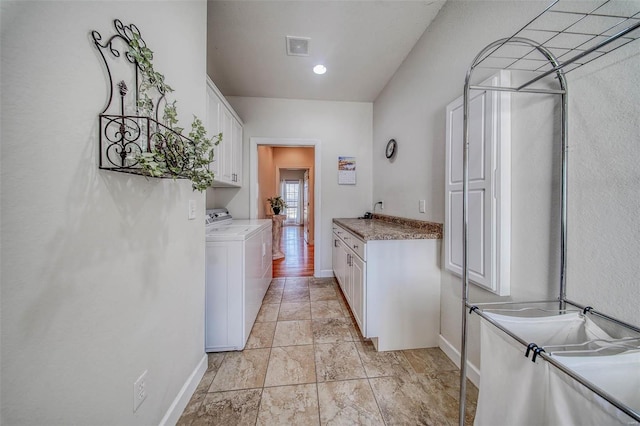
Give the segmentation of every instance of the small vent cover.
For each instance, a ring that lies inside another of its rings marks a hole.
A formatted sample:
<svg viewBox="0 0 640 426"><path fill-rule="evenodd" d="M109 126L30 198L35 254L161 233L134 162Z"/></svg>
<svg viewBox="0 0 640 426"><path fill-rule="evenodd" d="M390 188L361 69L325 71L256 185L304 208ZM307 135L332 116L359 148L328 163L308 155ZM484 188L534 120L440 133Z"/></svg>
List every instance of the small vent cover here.
<svg viewBox="0 0 640 426"><path fill-rule="evenodd" d="M287 54L291 56L309 56L309 46L310 38L290 36L286 36Z"/></svg>

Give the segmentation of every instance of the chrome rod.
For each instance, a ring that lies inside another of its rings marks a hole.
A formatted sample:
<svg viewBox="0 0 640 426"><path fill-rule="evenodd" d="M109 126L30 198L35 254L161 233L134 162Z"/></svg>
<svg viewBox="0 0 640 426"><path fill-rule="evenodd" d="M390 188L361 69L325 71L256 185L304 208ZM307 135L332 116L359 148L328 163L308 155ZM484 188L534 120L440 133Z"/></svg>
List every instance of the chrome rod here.
<svg viewBox="0 0 640 426"><path fill-rule="evenodd" d="M513 92L520 93L548 94L564 94L565 92L564 90L548 89L529 89L525 88L520 90L516 88L512 87L487 86L475 85L469 86L470 90L493 91Z"/></svg>
<svg viewBox="0 0 640 426"><path fill-rule="evenodd" d="M557 70L557 76L560 86L565 92L561 97L561 196L561 208L560 217L561 221L560 238L560 272L559 295L559 309L565 309L566 287L567 253L568 231L567 221L568 213L568 90L566 78L562 69ZM554 64L554 68L558 66L556 61Z"/></svg>
<svg viewBox="0 0 640 426"><path fill-rule="evenodd" d="M638 333L640 333L640 328L611 316L607 315L596 310L592 308L587 309L587 307L576 302L569 300L565 299L564 302L580 309L600 318L607 320L615 324L623 327Z"/></svg>
<svg viewBox="0 0 640 426"><path fill-rule="evenodd" d="M484 306L497 305L506 305L525 304L548 303L557 303L559 299L554 299L552 300L547 300L525 301L517 301L495 302L485 302L477 303L469 302L470 305L480 307Z"/></svg>
<svg viewBox="0 0 640 426"><path fill-rule="evenodd" d="M577 312L582 312L577 309L572 310L568 309L548 309L529 307L525 307L527 308L513 309L487 308L483 309L483 311L500 312L515 312L538 311L543 312L556 313L562 315L566 313Z"/></svg>
<svg viewBox="0 0 640 426"><path fill-rule="evenodd" d="M469 162L469 124L468 120L469 110L470 81L473 68L472 66L467 72L464 85L463 104L463 217L462 230L463 238L462 261L462 325L460 359L459 413L459 426L464 426L466 402L467 348L467 336L468 328L466 306L469 297L468 254L468 246L467 242L468 228L468 192L469 178L468 174Z"/></svg>

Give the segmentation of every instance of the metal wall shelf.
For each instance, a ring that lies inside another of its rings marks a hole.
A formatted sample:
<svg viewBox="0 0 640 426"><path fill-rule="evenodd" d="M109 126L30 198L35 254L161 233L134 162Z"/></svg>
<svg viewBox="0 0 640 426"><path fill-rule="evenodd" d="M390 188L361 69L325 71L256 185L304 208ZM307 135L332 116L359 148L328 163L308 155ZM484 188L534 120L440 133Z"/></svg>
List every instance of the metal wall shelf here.
<svg viewBox="0 0 640 426"><path fill-rule="evenodd" d="M566 74L635 40L640 38L640 2L609 0L570 2L556 0L542 12L514 34L483 54L476 62L475 67L479 68L499 70L503 69L522 72L531 74L528 80L517 88L525 88L560 69ZM540 56L537 49L528 44L516 42L518 38L525 38L548 50L558 61L557 66Z"/></svg>
<svg viewBox="0 0 640 426"><path fill-rule="evenodd" d="M162 106L167 104L165 93L154 87L150 101L153 105L153 117L142 115L139 106L142 67L131 54L130 46L134 37L140 45L147 47L139 30L134 24L126 25L117 19L113 21L115 33L105 40L98 31L91 31L93 42L103 61L107 72L108 97L105 107L99 115L99 159L98 164L100 169L152 177L180 179L187 178L187 173L193 169L196 145L193 140L161 122L159 115ZM151 176L140 164L139 155L159 153L166 164L167 172L159 176Z"/></svg>

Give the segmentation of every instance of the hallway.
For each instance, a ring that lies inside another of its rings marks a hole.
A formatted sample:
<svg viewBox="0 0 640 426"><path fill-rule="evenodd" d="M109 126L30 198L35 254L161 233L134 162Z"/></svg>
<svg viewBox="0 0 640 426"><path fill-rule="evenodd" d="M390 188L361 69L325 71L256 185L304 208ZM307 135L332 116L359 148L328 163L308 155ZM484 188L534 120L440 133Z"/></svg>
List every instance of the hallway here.
<svg viewBox="0 0 640 426"><path fill-rule="evenodd" d="M304 228L301 226L283 226L282 231L282 235L280 248L285 253L285 257L273 261L273 278L286 277L310 277L314 276L314 245L305 244L303 232Z"/></svg>

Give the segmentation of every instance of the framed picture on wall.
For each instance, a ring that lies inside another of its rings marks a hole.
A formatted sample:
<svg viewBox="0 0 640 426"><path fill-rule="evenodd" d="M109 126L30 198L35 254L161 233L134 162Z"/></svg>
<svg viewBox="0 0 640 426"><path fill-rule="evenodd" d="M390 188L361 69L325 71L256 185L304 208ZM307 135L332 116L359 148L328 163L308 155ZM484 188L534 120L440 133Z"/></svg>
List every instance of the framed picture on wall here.
<svg viewBox="0 0 640 426"><path fill-rule="evenodd" d="M338 156L338 184L343 185L356 185L356 158L354 157Z"/></svg>

